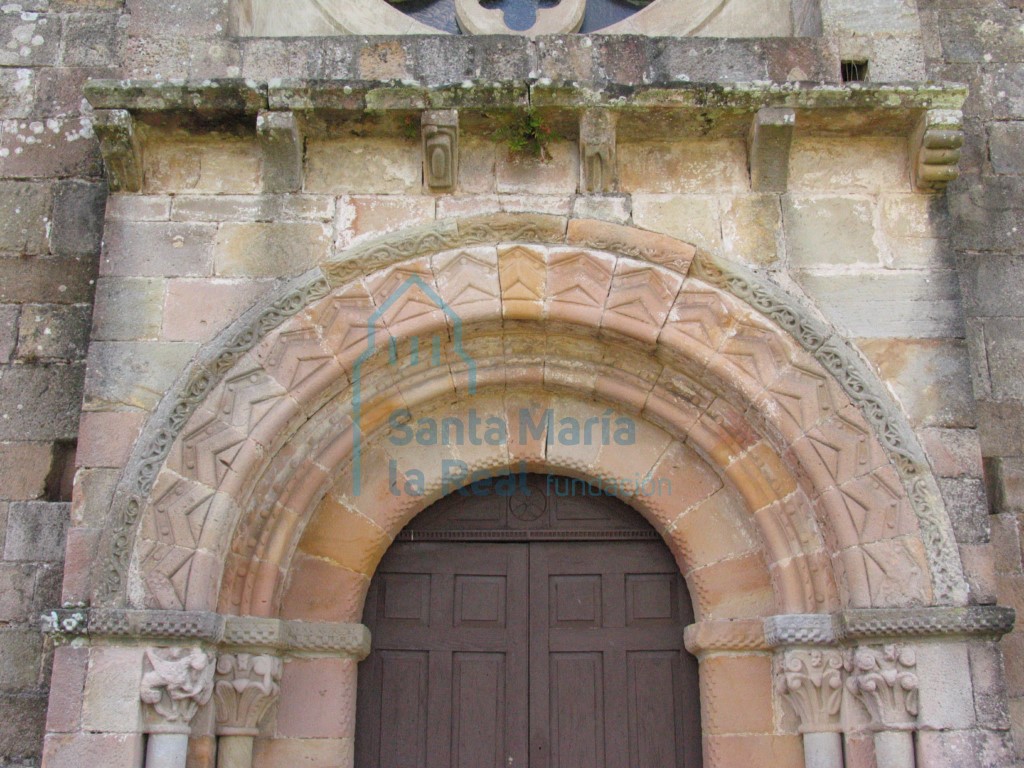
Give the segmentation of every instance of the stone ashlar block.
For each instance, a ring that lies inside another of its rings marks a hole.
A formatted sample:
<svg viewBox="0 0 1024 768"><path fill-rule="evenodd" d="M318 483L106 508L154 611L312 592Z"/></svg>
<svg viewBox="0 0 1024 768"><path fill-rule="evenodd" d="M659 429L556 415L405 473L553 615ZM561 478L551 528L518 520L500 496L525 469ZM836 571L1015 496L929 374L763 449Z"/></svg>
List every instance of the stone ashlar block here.
<svg viewBox="0 0 1024 768"><path fill-rule="evenodd" d="M214 246L215 274L226 277L277 277L300 274L330 256L331 228L323 224L311 222L283 222L279 223L226 223L219 229Z"/></svg>
<svg viewBox="0 0 1024 768"><path fill-rule="evenodd" d="M984 333L986 345L986 356L991 379L992 394L995 399L1009 399L1024 400L1024 378L1020 375L1024 366L1024 317L1000 317L984 320Z"/></svg>
<svg viewBox="0 0 1024 768"><path fill-rule="evenodd" d="M633 221L639 227L666 234L713 253L722 253L722 238L719 217L719 202L717 196L671 195L649 195L633 194Z"/></svg>
<svg viewBox="0 0 1024 768"><path fill-rule="evenodd" d="M8 509L8 527L4 550L4 558L9 561L55 562L63 559L65 538L70 516L70 503L32 501L32 502L12 502Z"/></svg>
<svg viewBox="0 0 1024 768"><path fill-rule="evenodd" d="M13 305L1 305L0 310L0 363L8 363L11 359L17 344L18 330L18 320L20 312L20 307Z"/></svg>
<svg viewBox="0 0 1024 768"><path fill-rule="evenodd" d="M1024 143L1024 122L1007 122L1003 123L995 123L989 126L989 156L993 172L999 174L1007 174L1024 175L1024 154L1020 151Z"/></svg>
<svg viewBox="0 0 1024 768"><path fill-rule="evenodd" d="M795 274L799 283L827 317L855 338L909 338L962 337L965 331L961 308L958 277L953 270L937 270L930 272L876 272L835 275Z"/></svg>
<svg viewBox="0 0 1024 768"><path fill-rule="evenodd" d="M938 483L950 517L957 542L973 544L988 542L990 534L988 505L983 480L975 478L940 478Z"/></svg>
<svg viewBox="0 0 1024 768"><path fill-rule="evenodd" d="M43 642L35 628L25 629L3 628L0 632L0 688L9 691L25 691L39 686L41 673Z"/></svg>
<svg viewBox="0 0 1024 768"><path fill-rule="evenodd" d="M0 303L35 303L66 304L91 302L98 265L98 259L83 257L58 257L42 256L24 257L12 255L0 255Z"/></svg>
<svg viewBox="0 0 1024 768"><path fill-rule="evenodd" d="M0 150L7 150L0 154L0 172L3 176L20 178L83 177L99 178L103 168L99 142L95 139L92 121L82 116L69 116L35 120L5 120L0 127Z"/></svg>
<svg viewBox="0 0 1024 768"><path fill-rule="evenodd" d="M0 411L8 418L0 419L0 440L72 440L77 435L78 415L80 409L84 365L78 363L66 364L56 364L15 366L6 370L0 381Z"/></svg>
<svg viewBox="0 0 1024 768"><path fill-rule="evenodd" d="M60 16L56 14L18 13L2 13L0 17L0 67L16 67L53 66L57 64L61 46L62 26Z"/></svg>
<svg viewBox="0 0 1024 768"><path fill-rule="evenodd" d="M421 150L417 140L377 139L361 141L306 141L306 173L305 188L307 192L345 194L397 194L419 192L422 183Z"/></svg>
<svg viewBox="0 0 1024 768"><path fill-rule="evenodd" d="M0 494L7 500L35 500L44 495L52 460L53 446L51 442L0 442L0 477L4 478Z"/></svg>
<svg viewBox="0 0 1024 768"><path fill-rule="evenodd" d="M195 353L198 344L179 342L96 342L91 345L89 370L85 382L85 403L88 410L97 410L126 407L147 410L153 409Z"/></svg>
<svg viewBox="0 0 1024 768"><path fill-rule="evenodd" d="M107 193L105 183L68 180L56 183L53 194L53 205L50 241L52 253L63 255L95 256L99 253L103 230L103 220Z"/></svg>
<svg viewBox="0 0 1024 768"><path fill-rule="evenodd" d="M18 765L21 760L23 765L31 765L33 760L37 759L43 738L47 700L46 692L25 691L18 693L8 693L0 694L0 709L5 713L3 721L0 725L0 754L11 760L11 765Z"/></svg>
<svg viewBox="0 0 1024 768"><path fill-rule="evenodd" d="M100 271L103 275L156 277L163 276L209 276L213 269L213 245L218 227L212 224L109 221L106 228Z"/></svg>
<svg viewBox="0 0 1024 768"><path fill-rule="evenodd" d="M98 280L93 314L91 340L96 341L116 341L157 340L161 330L165 289L165 280L161 278L105 277Z"/></svg>
<svg viewBox="0 0 1024 768"><path fill-rule="evenodd" d="M1019 256L991 253L963 255L960 260L964 294L964 306L967 313L984 317L1019 316L1021 312L1020 296L1024 294L1024 255Z"/></svg>
<svg viewBox="0 0 1024 768"><path fill-rule="evenodd" d="M805 269L825 266L858 264L879 265L879 254L874 242L874 206L869 198L842 196L813 196L790 194L783 199L783 211L790 264L795 269Z"/></svg>
<svg viewBox="0 0 1024 768"><path fill-rule="evenodd" d="M206 341L214 336L246 310L271 287L271 281L250 279L230 280L215 279L210 280L175 279L168 281L165 307L163 311L163 322L162 339L170 341Z"/></svg>
<svg viewBox="0 0 1024 768"><path fill-rule="evenodd" d="M4 225L0 230L0 250L21 255L46 253L48 251L47 228L51 210L51 190L47 184L21 181L0 181L0 210L4 211Z"/></svg>
<svg viewBox="0 0 1024 768"><path fill-rule="evenodd" d="M29 304L22 308L19 326L17 357L23 361L53 360L76 361L85 357L90 325L91 307L86 304L63 305L59 304Z"/></svg>

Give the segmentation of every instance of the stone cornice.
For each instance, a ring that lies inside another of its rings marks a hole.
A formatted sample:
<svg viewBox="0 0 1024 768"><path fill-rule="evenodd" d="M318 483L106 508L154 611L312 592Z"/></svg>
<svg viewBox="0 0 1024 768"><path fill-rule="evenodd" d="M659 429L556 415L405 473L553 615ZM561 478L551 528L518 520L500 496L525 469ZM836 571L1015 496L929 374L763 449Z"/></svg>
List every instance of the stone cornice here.
<svg viewBox="0 0 1024 768"><path fill-rule="evenodd" d="M832 134L855 133L911 134L918 126L921 115L930 110L960 110L967 96L966 88L960 84L864 83L853 84L750 82L722 83L672 81L650 84L584 84L543 80L466 81L430 87L413 81L329 80L284 79L265 82L237 79L211 80L94 80L85 86L86 97L96 110L125 110L133 114L180 113L254 115L261 110L344 113L421 111L426 109L513 110L528 107L576 112L591 108L605 108L626 115L659 109L662 123L674 125L692 116L695 135L745 136L751 125L743 118L765 108L794 109L799 130ZM646 120L647 136L654 126Z"/></svg>
<svg viewBox="0 0 1024 768"><path fill-rule="evenodd" d="M83 608L59 608L45 613L41 617L43 632L65 641L80 637L95 640L141 640L149 642L208 643L224 650L250 652L278 652L295 655L339 656L361 660L370 651L370 631L362 624L290 621L252 617L228 616L210 612Z"/></svg>

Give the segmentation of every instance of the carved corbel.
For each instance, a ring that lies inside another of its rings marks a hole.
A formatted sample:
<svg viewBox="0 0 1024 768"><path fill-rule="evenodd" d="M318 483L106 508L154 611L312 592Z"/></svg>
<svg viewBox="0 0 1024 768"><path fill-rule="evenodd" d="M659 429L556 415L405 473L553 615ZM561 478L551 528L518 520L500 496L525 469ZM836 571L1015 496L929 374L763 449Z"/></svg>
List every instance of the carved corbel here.
<svg viewBox="0 0 1024 768"><path fill-rule="evenodd" d="M580 192L585 193L606 193L616 191L618 182L616 148L616 127L614 115L607 110L587 110L581 115L579 144L580 154Z"/></svg>
<svg viewBox="0 0 1024 768"><path fill-rule="evenodd" d="M910 152L914 188L924 192L941 192L959 176L959 164L964 137L961 112L957 110L936 110L927 110L920 120L911 139Z"/></svg>
<svg viewBox="0 0 1024 768"><path fill-rule="evenodd" d="M748 137L748 157L752 190L756 192L783 193L787 190L791 146L796 123L795 110L784 108L764 107L756 113Z"/></svg>
<svg viewBox="0 0 1024 768"><path fill-rule="evenodd" d="M100 142L100 148L107 174L109 189L113 192L140 192L143 185L143 157L142 148L136 132L134 118L127 110L117 109L95 111L93 119L93 128Z"/></svg>
<svg viewBox="0 0 1024 768"><path fill-rule="evenodd" d="M424 185L430 191L453 191L457 185L459 152L458 153L459 123L457 110L428 110L422 113L421 122Z"/></svg>
<svg viewBox="0 0 1024 768"><path fill-rule="evenodd" d="M190 724L199 707L206 704L212 696L215 667L213 656L197 648L174 648L151 648L146 650L144 660L144 671L140 686L140 697L146 708L147 730L151 733L189 734Z"/></svg>
<svg viewBox="0 0 1024 768"><path fill-rule="evenodd" d="M217 660L214 693L216 704L217 735L258 736L257 724L280 692L279 683L282 671L282 660L275 656L239 653L235 654L221 654Z"/></svg>
<svg viewBox="0 0 1024 768"><path fill-rule="evenodd" d="M295 114L290 111L279 111L261 110L257 117L257 133L263 154L263 192L274 194L301 191L303 179L303 138Z"/></svg>

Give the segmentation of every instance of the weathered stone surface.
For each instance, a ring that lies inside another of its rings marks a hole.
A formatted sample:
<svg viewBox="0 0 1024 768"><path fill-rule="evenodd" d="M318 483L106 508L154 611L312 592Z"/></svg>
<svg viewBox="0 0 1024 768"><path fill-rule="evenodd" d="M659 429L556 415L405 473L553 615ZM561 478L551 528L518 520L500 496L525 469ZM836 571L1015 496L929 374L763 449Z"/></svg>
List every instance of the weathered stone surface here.
<svg viewBox="0 0 1024 768"><path fill-rule="evenodd" d="M20 178L38 178L76 176L85 177L99 177L103 169L99 143L94 137L92 121L79 115L42 120L7 120L0 124L0 171L4 176Z"/></svg>
<svg viewBox="0 0 1024 768"><path fill-rule="evenodd" d="M940 477L981 477L983 473L980 445L977 431L973 429L928 428L920 431L922 445L931 462L935 472Z"/></svg>
<svg viewBox="0 0 1024 768"><path fill-rule="evenodd" d="M0 210L4 210L5 224L0 230L0 250L21 254L39 254L48 252L47 231L46 224L50 217L51 193L46 185L38 183L14 181L0 181Z"/></svg>
<svg viewBox="0 0 1024 768"><path fill-rule="evenodd" d="M722 233L719 218L719 204L717 196L705 196L649 195L633 194L633 219L636 225L675 237L716 254L722 252Z"/></svg>
<svg viewBox="0 0 1024 768"><path fill-rule="evenodd" d="M621 143L618 149L620 171L620 189L625 192L674 193L698 193L747 191L747 159L743 141L715 140L711 141L628 143Z"/></svg>
<svg viewBox="0 0 1024 768"><path fill-rule="evenodd" d="M995 399L1024 399L1024 334L1024 317L1000 317L987 320L984 327L988 368L991 378L992 394Z"/></svg>
<svg viewBox="0 0 1024 768"><path fill-rule="evenodd" d="M5 713L4 727L0 729L0 752L16 766L20 760L27 766L38 755L42 741L46 719L47 699L45 692L0 693L0 707Z"/></svg>
<svg viewBox="0 0 1024 768"><path fill-rule="evenodd" d="M104 250L100 268L101 275L160 277L158 276L206 276L213 273L213 243L218 228L212 224L137 222L112 221L107 224L104 236Z"/></svg>
<svg viewBox="0 0 1024 768"><path fill-rule="evenodd" d="M37 366L16 366L4 370L0 381L0 440L24 439L27 435L37 440L72 440L77 433L78 413L82 388L83 366L79 364L50 364Z"/></svg>
<svg viewBox="0 0 1024 768"><path fill-rule="evenodd" d="M61 44L61 18L57 15L43 15L29 12L24 14L4 12L0 17L0 66L10 67L51 66L57 63Z"/></svg>
<svg viewBox="0 0 1024 768"><path fill-rule="evenodd" d="M18 319L21 309L16 305L1 305L0 310L0 364L9 362L17 345L18 333Z"/></svg>
<svg viewBox="0 0 1024 768"><path fill-rule="evenodd" d="M782 215L779 195L747 195L721 199L721 227L724 254L729 258L754 266L772 267L781 260L783 253L781 247L782 229Z"/></svg>
<svg viewBox="0 0 1024 768"><path fill-rule="evenodd" d="M215 223L232 221L247 222L273 222L299 220L329 221L333 218L335 207L334 197L325 195L219 195L215 196L201 195L176 195L173 199L173 209L169 217L176 221L210 222ZM151 200L155 210L161 201L170 202L170 198L157 197L153 198L137 198L141 201ZM143 216L136 215L124 217L142 220Z"/></svg>
<svg viewBox="0 0 1024 768"><path fill-rule="evenodd" d="M1024 257L993 253L963 255L960 259L965 311L971 315L986 317L1019 316L1020 306L1019 297L1024 290Z"/></svg>
<svg viewBox="0 0 1024 768"><path fill-rule="evenodd" d="M17 357L23 361L54 360L76 361L84 358L88 341L91 307L84 304L65 305L55 304L29 304L22 308L19 326Z"/></svg>
<svg viewBox="0 0 1024 768"><path fill-rule="evenodd" d="M987 542L990 536L989 521L989 513L984 484L980 478L940 478L939 484L953 527L958 542L967 543L980 543Z"/></svg>
<svg viewBox="0 0 1024 768"><path fill-rule="evenodd" d="M214 246L214 268L217 276L236 277L275 277L300 274L329 256L331 229L327 226L316 223L227 223L219 229Z"/></svg>
<svg viewBox="0 0 1024 768"><path fill-rule="evenodd" d="M41 498L45 492L47 477L50 471L53 448L50 442L0 442L0 477L5 478L0 490L0 498L14 500L31 500Z"/></svg>
<svg viewBox="0 0 1024 768"><path fill-rule="evenodd" d="M806 139L798 137L793 143L790 169L789 188L792 193L814 193L834 195L838 193L875 193L885 190L905 191L908 185L909 173L906 141L898 138L840 138L810 137Z"/></svg>
<svg viewBox="0 0 1024 768"><path fill-rule="evenodd" d="M52 253L60 255L71 255L94 256L99 253L103 229L103 215L106 198L106 188L104 184L72 180L60 182L54 187L52 221L50 239Z"/></svg>
<svg viewBox="0 0 1024 768"><path fill-rule="evenodd" d="M577 190L579 171L579 151L576 143L564 142L554 142L547 147L551 158L546 159L515 155L503 151L499 145L496 163L496 175L495 188L498 193L529 194L571 194Z"/></svg>
<svg viewBox="0 0 1024 768"><path fill-rule="evenodd" d="M63 557L64 542L70 514L70 503L36 502L15 502L9 506L7 523L8 527L4 550L4 559L11 561L60 561Z"/></svg>
<svg viewBox="0 0 1024 768"><path fill-rule="evenodd" d="M1024 159L1020 150L1024 142L1024 122L1011 122L1009 123L995 123L989 126L989 155L993 172L1000 174L1024 174Z"/></svg>
<svg viewBox="0 0 1024 768"><path fill-rule="evenodd" d="M150 410L156 405L198 348L196 344L180 342L96 342L91 346L89 367L85 382L85 408L92 410L128 407Z"/></svg>
<svg viewBox="0 0 1024 768"><path fill-rule="evenodd" d="M913 424L922 426L956 428L973 426L976 420L974 397L970 384L969 360L966 346L962 341L949 340L866 339L859 346L900 399Z"/></svg>
<svg viewBox="0 0 1024 768"><path fill-rule="evenodd" d="M381 139L372 141L308 141L306 149L306 191L316 193L333 193L394 194L420 191L422 175L419 142Z"/></svg>
<svg viewBox="0 0 1024 768"><path fill-rule="evenodd" d="M155 340L159 337L162 321L165 286L165 280L158 278L104 277L97 281L95 307L93 315L91 337L95 341L120 341Z"/></svg>
<svg viewBox="0 0 1024 768"><path fill-rule="evenodd" d="M54 257L42 256L26 258L15 256L0 256L0 302L21 303L80 303L92 301L93 285L98 266L96 259L80 257Z"/></svg>
<svg viewBox="0 0 1024 768"><path fill-rule="evenodd" d="M272 286L271 281L259 280L208 280L174 279L167 282L161 338L170 341L207 341L248 308Z"/></svg>
<svg viewBox="0 0 1024 768"><path fill-rule="evenodd" d="M163 137L144 144L145 174L143 188L148 193L241 194L255 194L261 192L261 151L255 139L231 139L216 137L189 141L177 141Z"/></svg>
<svg viewBox="0 0 1024 768"><path fill-rule="evenodd" d="M861 197L823 197L791 194L783 197L783 209L790 265L796 269L855 264L878 265L879 255L873 241L874 227L874 209L870 199Z"/></svg>
<svg viewBox="0 0 1024 768"><path fill-rule="evenodd" d="M435 215L436 202L432 197L397 195L351 196L345 195L337 199L336 234L337 248L345 248L365 236L374 236L432 221ZM444 202L449 203L460 198L446 198Z"/></svg>
<svg viewBox="0 0 1024 768"><path fill-rule="evenodd" d="M820 275L805 273L797 273L797 280L826 316L855 338L874 337L906 338L962 337L964 330L960 306L958 281L954 272L936 271L928 273L904 271L900 272L869 272L858 274Z"/></svg>
<svg viewBox="0 0 1024 768"><path fill-rule="evenodd" d="M0 119L28 117L33 107L34 102L35 84L37 76L35 70L28 68L1 68L0 73Z"/></svg>

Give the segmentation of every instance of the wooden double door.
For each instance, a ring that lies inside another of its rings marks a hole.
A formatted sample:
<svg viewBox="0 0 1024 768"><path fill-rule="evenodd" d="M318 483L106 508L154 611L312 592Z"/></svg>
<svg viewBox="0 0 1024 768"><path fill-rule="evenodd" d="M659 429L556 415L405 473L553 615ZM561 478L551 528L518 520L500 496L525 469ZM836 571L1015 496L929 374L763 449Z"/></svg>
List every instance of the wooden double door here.
<svg viewBox="0 0 1024 768"><path fill-rule="evenodd" d="M443 500L391 547L374 577L363 615L373 634L373 652L359 669L356 768L659 768L700 766L700 732L696 661L682 648L683 627L693 621L688 593L670 554L646 523L622 503L604 496L567 501L548 492L541 511L513 498L494 497L490 511L478 500Z"/></svg>

